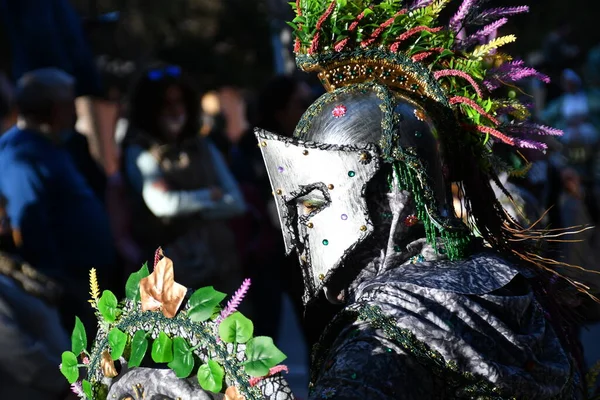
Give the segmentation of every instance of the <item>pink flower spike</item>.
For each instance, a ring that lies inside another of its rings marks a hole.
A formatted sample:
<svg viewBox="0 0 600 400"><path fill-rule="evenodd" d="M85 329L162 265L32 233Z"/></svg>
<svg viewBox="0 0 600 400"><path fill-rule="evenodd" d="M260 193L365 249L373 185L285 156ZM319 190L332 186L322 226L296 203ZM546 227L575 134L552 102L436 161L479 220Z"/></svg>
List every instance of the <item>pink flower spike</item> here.
<svg viewBox="0 0 600 400"><path fill-rule="evenodd" d="M371 34L369 38L366 39L361 42L361 47L365 48L374 42L381 34L384 30L394 23L395 19L399 16L404 14L408 11L405 9L401 9L403 10L398 11L395 15L383 23Z"/></svg>
<svg viewBox="0 0 600 400"><path fill-rule="evenodd" d="M82 360L83 364L88 365L89 365L90 361L88 357L86 355Z"/></svg>
<svg viewBox="0 0 600 400"><path fill-rule="evenodd" d="M221 313L219 317L216 322L217 326L226 318L235 312L236 312L243 299L247 293L250 287L251 283L251 279L245 279L240 287L235 293L229 301L225 309Z"/></svg>
<svg viewBox="0 0 600 400"><path fill-rule="evenodd" d="M495 129L486 126L478 125L477 124L476 128L479 132L488 134L496 138L506 144L513 146L515 145L514 139L509 137L505 135L501 132Z"/></svg>
<svg viewBox="0 0 600 400"><path fill-rule="evenodd" d="M156 250L155 255L153 268L155 268L158 263L163 257L163 251L161 247L160 247Z"/></svg>
<svg viewBox="0 0 600 400"><path fill-rule="evenodd" d="M72 384L71 385L71 391L78 396L78 397L83 398L85 395L83 391L82 383L78 381Z"/></svg>
<svg viewBox="0 0 600 400"><path fill-rule="evenodd" d="M456 76L461 77L469 82L476 92L479 97L482 98L483 94L480 87L470 75L463 71L452 69L445 69L447 70L442 70L434 72L434 76L438 81L441 77L450 76Z"/></svg>
<svg viewBox="0 0 600 400"><path fill-rule="evenodd" d="M249 380L249 383L251 387L255 387L258 383L267 378L283 372L288 373L289 373L289 370L287 366L283 365L279 365L270 369L268 374L264 377L254 377Z"/></svg>
<svg viewBox="0 0 600 400"><path fill-rule="evenodd" d="M455 96L450 99L450 104L466 104L474 109L480 114L492 122L496 125L499 125L499 121L494 117L489 114L479 105L471 99L465 97L459 96Z"/></svg>
<svg viewBox="0 0 600 400"><path fill-rule="evenodd" d="M428 51L421 52L416 54L412 56L412 60L415 62L419 62L424 60L433 54L437 52L437 53L441 53L446 49L442 48L433 48Z"/></svg>
<svg viewBox="0 0 600 400"><path fill-rule="evenodd" d="M335 107L332 112L332 116L335 118L340 118L345 116L347 112L347 110L346 106L342 105L339 105Z"/></svg>
<svg viewBox="0 0 600 400"><path fill-rule="evenodd" d="M335 8L337 4L337 0L332 0L329 6L325 12L320 18L317 22L315 28L317 32L313 38L310 49L309 50L309 54L313 54L317 51L320 37L320 32L322 25L327 19L331 14Z"/></svg>
<svg viewBox="0 0 600 400"><path fill-rule="evenodd" d="M442 27L432 28L424 26L418 26L413 28L412 28L397 37L396 41L391 45L390 50L393 52L397 52L400 44L407 39L412 36L418 33L425 31L432 33L438 32L443 29Z"/></svg>
<svg viewBox="0 0 600 400"><path fill-rule="evenodd" d="M349 40L349 38L345 38L338 42L334 45L334 49L336 52L340 52L344 49L347 44Z"/></svg>

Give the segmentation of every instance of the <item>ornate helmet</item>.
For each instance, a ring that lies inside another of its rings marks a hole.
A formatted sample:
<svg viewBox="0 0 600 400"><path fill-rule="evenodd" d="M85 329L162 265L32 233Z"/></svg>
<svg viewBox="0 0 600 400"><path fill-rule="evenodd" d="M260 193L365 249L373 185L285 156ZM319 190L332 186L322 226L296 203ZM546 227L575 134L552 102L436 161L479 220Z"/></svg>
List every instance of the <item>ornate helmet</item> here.
<svg viewBox="0 0 600 400"><path fill-rule="evenodd" d="M91 304L98 318L98 333L90 351L84 326L78 318L72 336L72 350L63 353L60 369L80 398L89 400L124 399L138 400L150 398L172 399L285 400L294 398L281 373L288 370L285 366L278 366L286 357L268 337L254 337L252 322L236 310L251 284L247 279L224 308L219 305L227 296L211 287L200 288L189 296L186 288L174 281L173 261L165 257L159 260L162 253L157 252L154 270L151 274L146 266L131 275L126 284L126 300L118 303L114 294L107 290L100 293L95 270L90 272Z"/></svg>
<svg viewBox="0 0 600 400"><path fill-rule="evenodd" d="M404 0L296 0L296 17L291 24L296 34L295 50L298 66L304 71L317 73L327 92L310 107L298 125L293 140L260 130L256 132L273 188L288 253L296 249L305 272L306 302L324 287L357 247L375 233L377 225L368 188L375 181L394 182L395 191L409 191L416 209L412 221L421 221L428 241L433 247L441 240L450 260L466 256L475 231L496 249L514 251L509 239L517 229L495 198L491 185L500 169L511 169L491 152L492 143L499 142L518 148L545 150L546 144L531 139L530 135L559 135L561 131L527 122L528 108L517 99L511 85L524 78L549 79L497 49L515 40L513 35L495 37L496 30L507 22L506 16L527 12L527 7L483 9L483 0L416 0L406 5ZM472 225L465 226L453 210L450 187L458 182ZM440 13L452 4L459 6L448 22L440 21Z"/></svg>

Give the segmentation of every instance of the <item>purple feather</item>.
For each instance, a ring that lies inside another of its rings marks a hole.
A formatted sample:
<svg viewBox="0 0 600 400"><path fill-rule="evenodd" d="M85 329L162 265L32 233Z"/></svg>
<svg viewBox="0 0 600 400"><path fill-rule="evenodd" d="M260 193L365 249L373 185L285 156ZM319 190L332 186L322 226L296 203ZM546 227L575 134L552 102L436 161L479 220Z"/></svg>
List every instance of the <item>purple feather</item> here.
<svg viewBox="0 0 600 400"><path fill-rule="evenodd" d="M449 25L450 29L455 32L459 32L462 28L463 23L469 13L474 7L479 0L464 0L456 13L451 19Z"/></svg>
<svg viewBox="0 0 600 400"><path fill-rule="evenodd" d="M499 18L529 12L529 6L519 6L517 7L502 7L489 9L482 12L477 16L473 19L472 23L476 25L482 25L490 22Z"/></svg>

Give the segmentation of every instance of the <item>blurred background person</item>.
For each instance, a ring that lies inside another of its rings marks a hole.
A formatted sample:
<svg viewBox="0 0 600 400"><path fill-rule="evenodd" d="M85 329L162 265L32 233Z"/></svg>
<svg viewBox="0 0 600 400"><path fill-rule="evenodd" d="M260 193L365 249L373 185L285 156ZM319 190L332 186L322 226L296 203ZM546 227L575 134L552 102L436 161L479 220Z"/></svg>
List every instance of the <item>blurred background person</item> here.
<svg viewBox="0 0 600 400"><path fill-rule="evenodd" d="M75 165L71 156L65 147L65 143L72 134L76 117L74 101L74 79L59 69L47 68L26 73L17 85L16 99L19 115L18 123L0 138L0 189L7 201L7 214L11 225L14 243L23 259L41 272L59 282L65 288L60 308L65 326L69 331L73 326L75 314L79 316L93 333L95 326L92 310L84 304L88 297L87 284L88 271L96 267L104 281L110 279L115 261L113 244L108 222L108 217L101 203Z"/></svg>
<svg viewBox="0 0 600 400"><path fill-rule="evenodd" d="M177 265L177 280L188 287L199 287L209 284L230 291L241 282L240 265L234 235L226 220L245 213L245 204L237 184L221 155L209 139L199 135L199 102L197 94L190 85L185 82L180 67L169 65L158 65L147 70L134 87L129 102L128 131L123 143L123 168L125 178L131 189L132 235L140 247L144 259L152 259L152 255L159 246L163 247L166 255Z"/></svg>

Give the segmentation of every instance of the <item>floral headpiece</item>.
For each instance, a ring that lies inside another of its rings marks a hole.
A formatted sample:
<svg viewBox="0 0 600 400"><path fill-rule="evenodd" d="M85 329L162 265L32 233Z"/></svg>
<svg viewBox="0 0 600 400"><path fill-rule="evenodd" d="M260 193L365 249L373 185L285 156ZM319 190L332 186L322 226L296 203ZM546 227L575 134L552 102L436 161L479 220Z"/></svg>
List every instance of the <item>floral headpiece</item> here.
<svg viewBox="0 0 600 400"><path fill-rule="evenodd" d="M91 303L98 318L98 334L90 352L84 326L78 318L72 335L72 349L63 353L60 370L72 386L73 391L83 399L103 400L107 398L113 378L119 378L115 362L119 362L129 370L141 366L148 353L154 363L164 364L174 372L177 378L186 379L195 375L200 387L208 392L225 393L225 399L235 400L265 399L260 387L264 381L288 369L284 366L278 366L286 357L274 344L272 339L267 337L253 337L253 323L236 310L249 288L251 282L247 279L223 309L220 305L227 295L209 287L198 289L188 298L186 288L174 281L173 262L158 249L154 269L151 274L146 266L130 276L126 284L126 299L119 303L113 293L107 290L100 293L95 270L90 271Z"/></svg>
<svg viewBox="0 0 600 400"><path fill-rule="evenodd" d="M402 0L296 0L296 17L290 25L294 28L296 36L295 50L299 67L305 71L316 71L328 92L346 85L369 81L375 81L403 91L425 104L432 102L452 109L465 135L461 141L486 146L490 138L515 147L545 150L546 144L529 138L534 135L561 135L559 130L526 122L530 114L526 105L517 99L513 90L502 92L503 88L512 89L517 82L526 78L536 78L548 83L549 78L497 49L516 40L514 35L496 37L497 30L508 22L507 17L528 11L528 6L483 9L484 0L464 0L447 23L440 21L440 13L451 3L458 3L451 0L416 0L409 4ZM496 163L483 161L481 166L488 168ZM483 150L479 153L487 158L491 152Z"/></svg>

